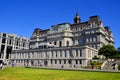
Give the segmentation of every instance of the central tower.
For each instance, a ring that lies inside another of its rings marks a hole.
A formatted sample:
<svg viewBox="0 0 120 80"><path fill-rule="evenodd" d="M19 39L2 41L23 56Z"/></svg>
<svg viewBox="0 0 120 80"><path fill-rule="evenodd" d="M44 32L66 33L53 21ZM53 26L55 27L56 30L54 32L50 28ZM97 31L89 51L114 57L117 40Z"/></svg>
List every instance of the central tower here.
<svg viewBox="0 0 120 80"><path fill-rule="evenodd" d="M76 24L80 23L81 20L79 15L78 14L78 9L74 18L74 24Z"/></svg>

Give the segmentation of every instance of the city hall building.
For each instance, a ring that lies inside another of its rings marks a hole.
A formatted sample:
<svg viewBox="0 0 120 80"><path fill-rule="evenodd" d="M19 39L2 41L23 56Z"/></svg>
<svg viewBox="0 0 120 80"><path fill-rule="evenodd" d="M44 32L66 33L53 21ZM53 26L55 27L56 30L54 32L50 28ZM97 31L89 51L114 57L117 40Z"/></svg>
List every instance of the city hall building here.
<svg viewBox="0 0 120 80"><path fill-rule="evenodd" d="M68 23L63 23L51 26L50 29L43 30L39 28L34 29L32 36L30 38L30 42L29 49L19 50L14 50L10 55L10 61L15 63L18 66L29 66L48 67L55 67L59 68L64 67L64 68L77 67L83 67L88 66L93 57L98 56L98 51L100 48L101 47L106 44L110 44L113 45L114 43L114 41L112 33L109 27L107 26L103 26L103 22L101 21L99 16L93 16L89 17L89 20L85 22L81 22L80 16L78 14L78 12L77 12L74 18L74 24Z"/></svg>

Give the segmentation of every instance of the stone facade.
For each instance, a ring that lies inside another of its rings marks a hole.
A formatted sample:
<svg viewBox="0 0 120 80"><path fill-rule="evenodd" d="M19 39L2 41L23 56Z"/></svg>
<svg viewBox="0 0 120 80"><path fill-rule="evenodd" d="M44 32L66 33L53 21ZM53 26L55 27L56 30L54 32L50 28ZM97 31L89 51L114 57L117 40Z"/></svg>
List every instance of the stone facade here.
<svg viewBox="0 0 120 80"><path fill-rule="evenodd" d="M82 46L87 45L94 48L100 50L98 49L104 45L109 44L114 45L114 40L112 32L111 32L109 27L108 26L104 27L102 22L98 16L93 16L91 17L90 17L89 21L85 22L83 22L77 23L77 22L73 24L67 23L65 23L54 25L49 29L45 30L42 30L38 28L34 30L32 37L31 35L30 44L30 48L39 48L39 46L43 46L43 48L45 44L50 46L50 45L55 47L59 47L70 46L80 45Z"/></svg>
<svg viewBox="0 0 120 80"><path fill-rule="evenodd" d="M43 30L39 28L36 28L30 38L30 49L26 50L15 50L11 53L10 58L10 60L14 62L18 65L22 65L21 66L25 65L29 66L31 65L35 66L35 65L39 66L56 67L81 67L81 66L83 67L88 65L90 61L94 56L98 56L98 51L103 45L108 44L114 45L114 39L111 31L109 27L104 27L102 22L99 17L100 16L91 16L88 21L84 22L81 22L80 16L78 14L78 12L77 12L74 18L74 24L66 23L59 24L51 26L50 29Z"/></svg>
<svg viewBox="0 0 120 80"><path fill-rule="evenodd" d="M64 47L58 48L60 47L54 48L40 49L36 49L20 50L16 50L12 52L11 57L11 61L14 61L15 62L17 66L32 66L47 67L55 67L59 68L64 67L64 68L77 67L82 67L87 66L89 62L96 54L97 57L98 53L98 50L95 49L88 46L77 46L75 47Z"/></svg>
<svg viewBox="0 0 120 80"><path fill-rule="evenodd" d="M0 60L3 60L5 63L5 60L9 59L9 56L12 50L24 49L28 49L29 47L29 40L27 38L23 37L18 37L18 36L14 34L12 34L2 33L1 31L0 36Z"/></svg>

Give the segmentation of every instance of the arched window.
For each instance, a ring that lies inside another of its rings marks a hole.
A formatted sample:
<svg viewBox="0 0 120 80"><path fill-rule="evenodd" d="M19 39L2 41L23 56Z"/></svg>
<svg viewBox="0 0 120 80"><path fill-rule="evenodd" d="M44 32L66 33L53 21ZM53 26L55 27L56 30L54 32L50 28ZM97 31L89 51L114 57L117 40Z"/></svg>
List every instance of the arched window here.
<svg viewBox="0 0 120 80"><path fill-rule="evenodd" d="M67 41L66 44L67 48L69 45L69 41Z"/></svg>
<svg viewBox="0 0 120 80"><path fill-rule="evenodd" d="M59 43L59 47L61 47L62 46L62 42L60 41Z"/></svg>

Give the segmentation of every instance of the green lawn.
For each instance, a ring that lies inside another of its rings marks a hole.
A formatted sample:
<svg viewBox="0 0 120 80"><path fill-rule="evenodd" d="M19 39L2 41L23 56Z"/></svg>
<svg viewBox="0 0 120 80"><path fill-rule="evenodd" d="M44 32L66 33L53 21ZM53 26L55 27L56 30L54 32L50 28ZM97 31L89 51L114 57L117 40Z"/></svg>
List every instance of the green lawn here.
<svg viewBox="0 0 120 80"><path fill-rule="evenodd" d="M94 72L78 71L74 71L62 70L58 70L42 69L35 69L29 68L17 67L11 68L13 67L8 67L4 68L4 69L0 71L0 80L120 80L120 73L116 73L100 72Z"/></svg>

